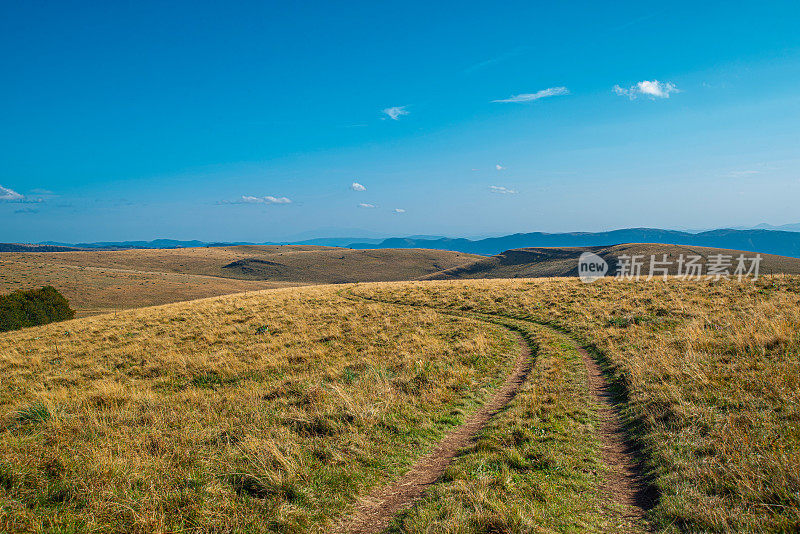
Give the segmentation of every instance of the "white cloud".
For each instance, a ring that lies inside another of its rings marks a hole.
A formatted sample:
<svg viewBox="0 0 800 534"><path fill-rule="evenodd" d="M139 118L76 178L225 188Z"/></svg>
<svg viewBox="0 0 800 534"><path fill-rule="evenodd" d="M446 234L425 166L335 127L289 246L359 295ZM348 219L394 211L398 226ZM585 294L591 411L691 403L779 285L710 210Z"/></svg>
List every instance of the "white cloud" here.
<svg viewBox="0 0 800 534"><path fill-rule="evenodd" d="M360 203L359 202L358 207L363 208L375 208L376 206L372 204L366 203Z"/></svg>
<svg viewBox="0 0 800 534"><path fill-rule="evenodd" d="M497 171L501 171L506 169L507 168L499 164L495 164L497 165L495 167Z"/></svg>
<svg viewBox="0 0 800 534"><path fill-rule="evenodd" d="M241 196L241 202L245 203L268 204L287 204L292 203L291 199L284 197L278 197L270 196L258 197L246 195Z"/></svg>
<svg viewBox="0 0 800 534"><path fill-rule="evenodd" d="M366 187L363 185L357 182L353 182L350 187L353 191L356 191L361 192L366 191Z"/></svg>
<svg viewBox="0 0 800 534"><path fill-rule="evenodd" d="M506 194L515 194L518 192L517 191L503 186L491 185L489 190L493 193Z"/></svg>
<svg viewBox="0 0 800 534"><path fill-rule="evenodd" d="M569 90L565 87L552 87L532 93L514 95L510 98L494 100L491 102L496 103L518 103L535 101L542 98L565 95L569 94Z"/></svg>
<svg viewBox="0 0 800 534"><path fill-rule="evenodd" d="M398 120L399 116L408 115L409 113L405 108L407 106L396 106L394 107L385 108L382 112L387 115L393 120Z"/></svg>
<svg viewBox="0 0 800 534"><path fill-rule="evenodd" d="M9 201L15 201L24 200L25 196L9 188L4 187L0 185L0 200Z"/></svg>
<svg viewBox="0 0 800 534"><path fill-rule="evenodd" d="M395 208L393 211L394 213L401 214L406 212L406 210L401 208Z"/></svg>
<svg viewBox="0 0 800 534"><path fill-rule="evenodd" d="M672 82L661 82L657 80L649 81L645 80L637 83L629 88L624 88L616 84L613 89L616 94L622 96L626 96L632 100L642 96L652 99L659 98L669 98L669 94L681 92Z"/></svg>

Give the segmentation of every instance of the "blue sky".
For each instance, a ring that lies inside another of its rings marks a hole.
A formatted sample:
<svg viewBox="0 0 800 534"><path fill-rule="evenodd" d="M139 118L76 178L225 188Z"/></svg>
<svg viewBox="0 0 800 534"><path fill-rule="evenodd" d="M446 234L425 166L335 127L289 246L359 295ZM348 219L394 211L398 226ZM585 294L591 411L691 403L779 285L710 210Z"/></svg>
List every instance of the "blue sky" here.
<svg viewBox="0 0 800 534"><path fill-rule="evenodd" d="M388 235L431 234L470 236L530 231L591 231L634 226L697 228L800 222L800 5L796 2L529 2L491 3L375 2L57 2L3 2L0 15L0 241L81 241L165 238L261 241L284 239L302 233L346 233L353 229Z"/></svg>

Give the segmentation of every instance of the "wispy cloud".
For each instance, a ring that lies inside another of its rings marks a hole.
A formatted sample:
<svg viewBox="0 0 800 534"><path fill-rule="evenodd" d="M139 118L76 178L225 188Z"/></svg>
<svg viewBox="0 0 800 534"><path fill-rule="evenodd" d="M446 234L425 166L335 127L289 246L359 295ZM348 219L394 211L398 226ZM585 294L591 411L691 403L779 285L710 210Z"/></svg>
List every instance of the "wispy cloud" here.
<svg viewBox="0 0 800 534"><path fill-rule="evenodd" d="M22 204L40 204L45 203L45 198L32 198L22 194L12 189L0 185L0 202L4 202Z"/></svg>
<svg viewBox="0 0 800 534"><path fill-rule="evenodd" d="M409 113L405 108L408 106L394 106L396 107L391 107L383 109L382 112L386 115L393 120L397 120L401 116L408 115Z"/></svg>
<svg viewBox="0 0 800 534"><path fill-rule="evenodd" d="M368 208L366 209L372 208L376 208L376 206L372 204L366 203L360 203L359 202L358 207L363 208Z"/></svg>
<svg viewBox="0 0 800 534"><path fill-rule="evenodd" d="M504 194L516 194L517 192L516 190L504 187L504 186L491 185L489 190L493 193Z"/></svg>
<svg viewBox="0 0 800 534"><path fill-rule="evenodd" d="M624 88L618 85L614 86L613 90L617 95L626 96L632 100L641 97L646 97L651 99L660 98L669 98L669 94L681 92L672 82L661 82L657 80L648 81L646 80L637 83L627 88Z"/></svg>
<svg viewBox="0 0 800 534"><path fill-rule="evenodd" d="M246 195L241 196L241 202L245 203L262 204L288 204L292 203L291 199L284 197L278 197L270 196L258 197Z"/></svg>
<svg viewBox="0 0 800 534"><path fill-rule="evenodd" d="M39 212L39 210L31 208L22 208L14 211L15 214L34 214Z"/></svg>
<svg viewBox="0 0 800 534"><path fill-rule="evenodd" d="M7 201L19 201L24 200L25 196L9 188L3 187L5 186L0 185L0 200Z"/></svg>
<svg viewBox="0 0 800 534"><path fill-rule="evenodd" d="M406 210L401 208L396 208L392 211L397 214L402 214L406 212Z"/></svg>
<svg viewBox="0 0 800 534"><path fill-rule="evenodd" d="M535 101L544 98L569 94L569 90L565 87L553 87L538 91L535 93L527 93L515 95L505 99L492 100L493 103L521 103Z"/></svg>
<svg viewBox="0 0 800 534"><path fill-rule="evenodd" d="M731 177L735 178L738 177L742 177L754 175L763 173L762 171L756 170L739 170L735 171L730 171L726 176Z"/></svg>
<svg viewBox="0 0 800 534"><path fill-rule="evenodd" d="M507 168L499 164L496 164L495 167L497 171L501 171L506 169Z"/></svg>
<svg viewBox="0 0 800 534"><path fill-rule="evenodd" d="M366 187L363 185L357 182L353 182L350 187L353 191L356 191L361 192L366 191Z"/></svg>

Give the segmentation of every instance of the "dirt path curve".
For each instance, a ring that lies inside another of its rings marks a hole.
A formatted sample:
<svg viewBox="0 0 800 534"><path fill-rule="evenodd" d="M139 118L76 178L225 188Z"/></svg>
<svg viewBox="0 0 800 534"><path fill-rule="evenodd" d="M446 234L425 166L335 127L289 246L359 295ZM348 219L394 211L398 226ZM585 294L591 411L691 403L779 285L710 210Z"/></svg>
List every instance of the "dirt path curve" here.
<svg viewBox="0 0 800 534"><path fill-rule="evenodd" d="M382 532L386 528L397 513L409 507L423 495L424 491L438 480L460 449L472 443L491 418L505 407L513 398L524 381L532 366L530 347L520 334L519 339L519 353L512 370L500 387L493 393L489 400L461 425L453 430L442 439L433 451L422 458L405 474L398 480L375 490L363 499L351 516L332 530L333 533L370 534Z"/></svg>
<svg viewBox="0 0 800 534"><path fill-rule="evenodd" d="M427 306L377 300L349 293L346 297L402 306L422 307L457 316L483 320L515 330L514 323L527 323L549 329L574 342L586 369L590 397L596 406L600 421L598 436L601 446L601 458L609 470L603 489L609 499L636 531L651 531L646 518L647 512L655 505L658 497L653 488L646 481L640 460L641 453L629 438L622 423L620 404L596 359L571 335L543 322L495 313L463 313ZM531 348L528 341L521 339L522 350L509 377L486 404L463 424L447 435L433 451L424 457L397 481L375 490L356 508L356 512L331 532L339 534L371 534L383 531L396 513L408 507L421 497L425 489L436 481L458 451L472 441L493 415L499 412L514 396L532 367Z"/></svg>

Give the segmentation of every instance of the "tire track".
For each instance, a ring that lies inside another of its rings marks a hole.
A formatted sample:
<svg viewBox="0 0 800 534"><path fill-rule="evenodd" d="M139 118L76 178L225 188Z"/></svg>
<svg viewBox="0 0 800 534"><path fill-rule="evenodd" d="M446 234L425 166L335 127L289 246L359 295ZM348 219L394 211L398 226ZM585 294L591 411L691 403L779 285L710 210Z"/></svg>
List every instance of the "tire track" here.
<svg viewBox="0 0 800 534"><path fill-rule="evenodd" d="M625 430L620 412L621 404L597 361L577 338L549 324L526 318L495 313L460 312L444 308L380 300L348 293L339 293L346 298L365 300L379 303L432 309L441 313L480 320L502 326L518 333L522 330L513 323L527 323L549 329L575 344L585 366L590 398L596 407L600 424L598 431L601 459L608 469L603 489L610 503L614 504L623 516L640 530L650 530L646 517L648 511L657 503L657 494L647 482L640 459L641 451L632 441ZM515 395L531 368L531 341L523 339L523 348L509 377L486 404L466 422L446 436L434 450L419 461L400 479L374 491L358 506L354 515L335 529L335 533L369 534L382 532L396 513L410 507L413 502L421 497L425 489L436 481L461 447L468 445L495 414L499 412Z"/></svg>
<svg viewBox="0 0 800 534"><path fill-rule="evenodd" d="M448 433L431 452L420 459L399 479L384 486L377 488L361 499L353 514L337 525L331 532L339 534L377 534L386 529L396 514L410 507L414 502L422 497L426 489L437 481L460 450L472 444L489 421L504 408L513 399L532 368L532 348L528 340L511 326L483 318L458 314L451 315L474 318L503 326L514 333L518 338L519 351L512 370L502 383L485 403L463 423ZM354 295L341 295L347 297L368 300ZM381 301L373 301L389 304Z"/></svg>

